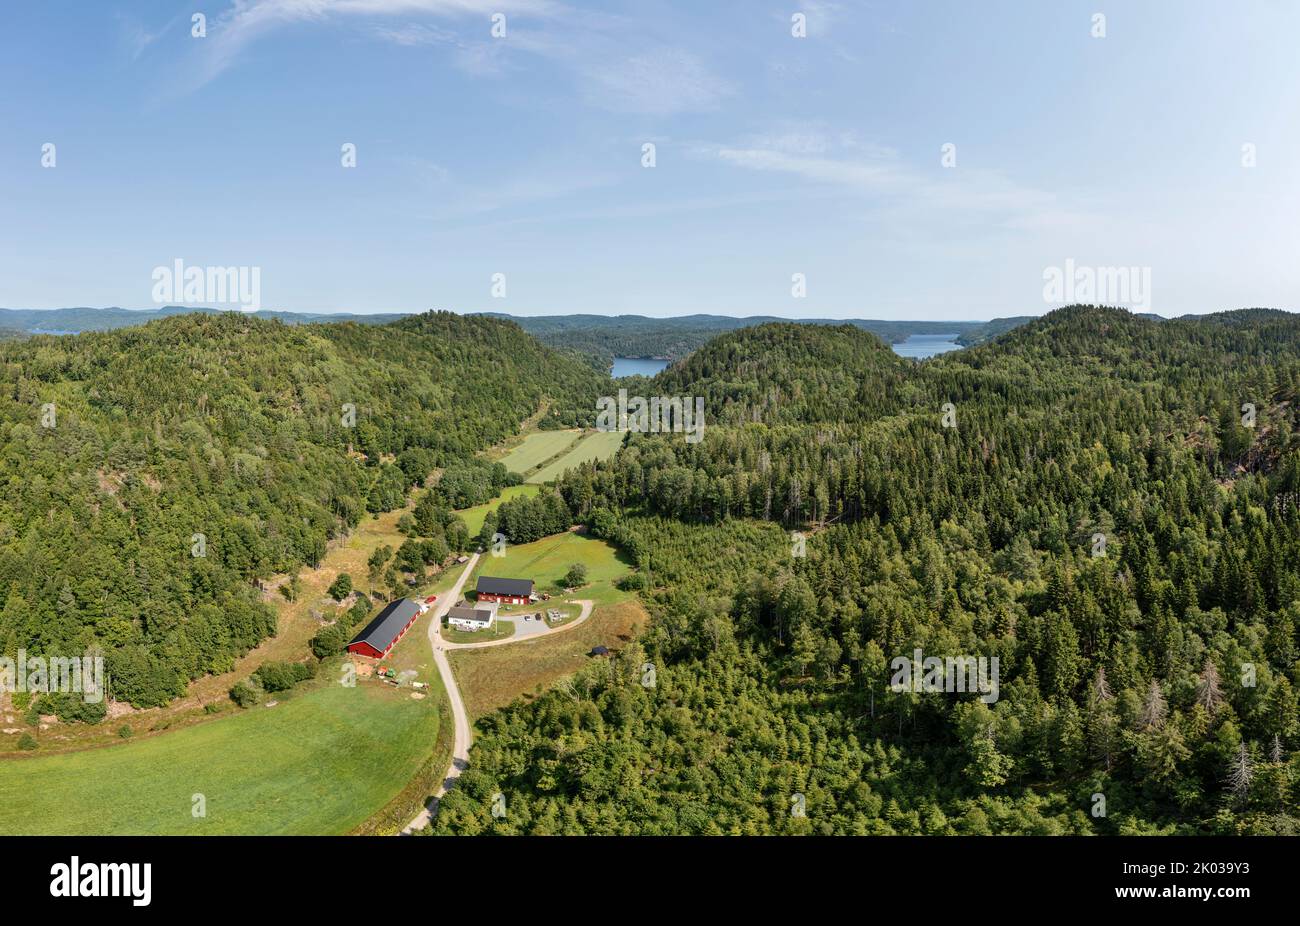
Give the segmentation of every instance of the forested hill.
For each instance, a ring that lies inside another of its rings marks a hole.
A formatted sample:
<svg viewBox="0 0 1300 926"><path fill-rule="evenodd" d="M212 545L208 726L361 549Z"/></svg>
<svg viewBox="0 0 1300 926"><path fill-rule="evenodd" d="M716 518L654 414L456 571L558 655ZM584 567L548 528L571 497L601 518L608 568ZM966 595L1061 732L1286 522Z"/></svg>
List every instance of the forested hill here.
<svg viewBox="0 0 1300 926"><path fill-rule="evenodd" d="M703 396L713 421L719 423L862 420L896 411L915 399L907 386L914 363L896 355L879 337L851 325L828 326L788 323L773 323L740 330L715 338L684 361L659 374L652 383L658 394Z"/></svg>
<svg viewBox="0 0 1300 926"><path fill-rule="evenodd" d="M515 317L498 313L485 313L492 317L511 319L544 343L563 350L572 350L592 359L601 369L608 369L614 357L653 357L677 361L713 339L734 331L771 323L787 323L785 319L773 316L738 317L702 314L662 318L631 315L610 316L582 315L531 316ZM837 326L850 325L871 333L889 343L901 342L913 335L955 335L963 345L980 343L1028 321L1029 317L996 318L988 322L966 321L915 321L868 319L798 319L799 324Z"/></svg>
<svg viewBox="0 0 1300 926"><path fill-rule="evenodd" d="M1012 356L1025 363L1058 362L1101 364L1128 377L1149 380L1166 379L1189 367L1211 372L1225 362L1263 367L1294 359L1300 336L1300 315L1268 309L1245 309L1204 316L1188 316L1167 320L1153 320L1120 309L1072 306L1047 314L975 349L949 355L946 359L974 365L995 359L1004 366Z"/></svg>
<svg viewBox="0 0 1300 926"><path fill-rule="evenodd" d="M757 328L727 336L649 387L709 398L704 440L690 444L679 434L633 434L616 459L568 473L559 486L571 510L631 552L654 617L650 631L611 668L596 665L563 690L506 710L483 725L461 785L442 803L436 827L442 832L793 833L1300 833L1300 430L1300 317L1256 310L1158 322L1113 309L1072 306L990 342L898 371L849 332ZM999 691L988 704L973 692L893 690L894 659L924 656L999 660ZM838 363L875 379L880 396L861 396L827 370ZM490 802L506 793L510 820L493 822ZM657 667L654 688L638 682L643 661Z"/></svg>
<svg viewBox="0 0 1300 926"><path fill-rule="evenodd" d="M38 336L0 346L0 653L79 655L91 646L105 650L114 696L143 706L165 703L197 675L220 671L274 630L274 613L254 596L253 580L319 561L328 540L370 512L391 510L433 471L509 435L546 400L554 426L588 420L607 380L587 367L554 354L510 323L434 312L384 326L345 324L292 326L226 313L177 316L122 330L63 337ZM193 556L195 534L204 534L206 556Z"/></svg>

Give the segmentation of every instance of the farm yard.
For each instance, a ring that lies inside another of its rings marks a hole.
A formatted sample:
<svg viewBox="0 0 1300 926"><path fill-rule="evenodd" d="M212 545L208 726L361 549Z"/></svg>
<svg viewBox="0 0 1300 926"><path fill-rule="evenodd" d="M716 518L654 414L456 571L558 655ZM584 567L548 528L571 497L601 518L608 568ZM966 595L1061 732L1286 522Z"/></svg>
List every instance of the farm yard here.
<svg viewBox="0 0 1300 926"><path fill-rule="evenodd" d="M491 640L508 639L514 635L516 628L512 621L498 621L490 628L479 630L463 630L443 624L440 628L440 634L446 640L453 643L479 643Z"/></svg>
<svg viewBox="0 0 1300 926"><path fill-rule="evenodd" d="M476 573L508 578L534 578L537 592L551 593L552 600L502 610L501 615L519 615L556 608L567 616L554 626L558 628L576 618L577 609L564 603L563 598L591 599L596 608L587 622L566 633L521 640L502 646L452 651L448 654L471 719L476 719L523 696L529 696L584 665L593 646L621 647L648 621L648 614L634 594L619 590L614 584L632 568L612 545L574 530L532 543L508 547L503 557L482 556ZM575 562L587 567L588 584L568 595L560 593L559 582Z"/></svg>
<svg viewBox="0 0 1300 926"><path fill-rule="evenodd" d="M520 697L529 698L585 665L594 646L601 645L617 650L633 638L648 622L647 612L634 596L628 595L621 602L599 605L586 622L570 631L515 642L502 646L450 651L448 655L470 717L474 721Z"/></svg>

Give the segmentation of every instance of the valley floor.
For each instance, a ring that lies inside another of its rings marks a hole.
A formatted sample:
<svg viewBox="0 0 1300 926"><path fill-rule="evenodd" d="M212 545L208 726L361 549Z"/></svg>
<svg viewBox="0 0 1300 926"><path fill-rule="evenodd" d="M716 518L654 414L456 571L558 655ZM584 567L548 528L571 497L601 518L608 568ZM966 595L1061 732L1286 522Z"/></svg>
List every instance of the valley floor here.
<svg viewBox="0 0 1300 926"><path fill-rule="evenodd" d="M428 645L432 611L407 632L386 663L431 686L420 693L361 677L353 689L336 684L343 660L323 662L317 679L245 711L234 707L226 692L268 660L302 660L329 604L325 590L343 572L368 589L366 560L379 545L399 546L404 538L395 525L407 507L365 520L348 538L331 548L318 568L301 571L302 591L294 603L277 593L283 579L268 583L267 599L279 609L279 632L240 660L231 672L194 681L187 696L164 708L134 711L122 704L117 715L97 725L51 723L40 731L41 750L30 753L16 751L17 735L0 737L10 755L0 761L0 834L331 834L358 831L394 832L434 788L453 751L445 694ZM588 566L590 581L579 596L596 604L590 620L566 633L483 651L464 649L451 656L472 721L521 695L528 696L582 665L593 645L617 646L644 624L645 612L633 595L618 591L612 583L631 570L612 546L574 531L510 548L503 560L486 556L476 573L535 578L539 589L559 593L559 579L575 561ZM508 488L493 502L460 512L473 535L502 501L541 490L537 483ZM446 597L464 568L452 565L418 592ZM566 454L591 452L580 432L548 432L567 435ZM3 711L7 726L23 726L16 710ZM130 740L118 734L124 725L131 728Z"/></svg>

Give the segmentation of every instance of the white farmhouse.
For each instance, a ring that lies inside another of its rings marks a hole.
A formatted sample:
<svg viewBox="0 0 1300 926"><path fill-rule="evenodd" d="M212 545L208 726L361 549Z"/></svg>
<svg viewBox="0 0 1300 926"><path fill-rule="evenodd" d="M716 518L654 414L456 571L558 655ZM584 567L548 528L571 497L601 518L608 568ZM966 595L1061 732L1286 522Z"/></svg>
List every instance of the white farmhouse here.
<svg viewBox="0 0 1300 926"><path fill-rule="evenodd" d="M496 620L498 607L497 602L487 602L470 605L463 602L449 609L447 617L448 625L461 630L474 631L492 628Z"/></svg>

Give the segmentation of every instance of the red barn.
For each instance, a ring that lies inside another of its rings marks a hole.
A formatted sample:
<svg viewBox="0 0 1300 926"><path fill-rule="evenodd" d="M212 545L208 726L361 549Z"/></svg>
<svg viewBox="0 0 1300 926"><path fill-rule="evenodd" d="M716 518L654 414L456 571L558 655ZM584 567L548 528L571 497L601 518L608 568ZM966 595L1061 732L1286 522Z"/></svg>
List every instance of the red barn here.
<svg viewBox="0 0 1300 926"><path fill-rule="evenodd" d="M387 655L396 643L415 622L421 612L419 606L414 600L403 598L390 603L346 646L349 653L378 659Z"/></svg>
<svg viewBox="0 0 1300 926"><path fill-rule="evenodd" d="M493 601L512 604L526 604L531 600L534 584L532 580L499 578L486 576L479 576L476 586L476 597L479 602Z"/></svg>

